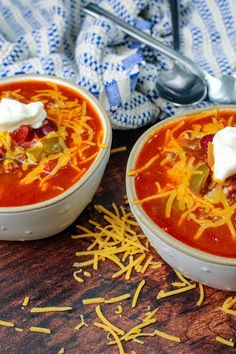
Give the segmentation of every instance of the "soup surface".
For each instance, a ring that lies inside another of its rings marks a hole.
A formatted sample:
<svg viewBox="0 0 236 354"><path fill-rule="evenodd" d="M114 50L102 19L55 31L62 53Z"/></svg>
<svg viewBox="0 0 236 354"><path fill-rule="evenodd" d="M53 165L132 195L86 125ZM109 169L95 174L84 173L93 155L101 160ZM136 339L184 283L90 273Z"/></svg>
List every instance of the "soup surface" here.
<svg viewBox="0 0 236 354"><path fill-rule="evenodd" d="M129 175L134 176L136 193L138 198L133 204L140 204L151 219L164 230L174 237L190 246L215 255L236 258L236 175L231 176L221 183L213 178L213 168L214 162L212 154L212 141L215 134L227 126L236 127L236 111L212 110L167 123L151 135L144 144L138 156L134 170L129 171Z"/></svg>
<svg viewBox="0 0 236 354"><path fill-rule="evenodd" d="M101 148L106 148L102 143L104 134L102 124L99 117L89 102L75 91L66 87L47 82L33 81L22 82L0 85L0 98L10 98L26 104L39 101L43 103L47 115L40 128L34 129L30 126L25 124L10 132L0 131L0 207L29 205L47 200L60 194L77 182L86 172L95 160Z"/></svg>

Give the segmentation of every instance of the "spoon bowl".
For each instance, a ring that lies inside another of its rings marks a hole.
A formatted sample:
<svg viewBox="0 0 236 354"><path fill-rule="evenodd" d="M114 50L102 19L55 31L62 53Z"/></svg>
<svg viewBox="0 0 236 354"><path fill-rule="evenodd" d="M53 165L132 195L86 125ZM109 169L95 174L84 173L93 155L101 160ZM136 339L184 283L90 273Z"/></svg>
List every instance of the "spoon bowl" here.
<svg viewBox="0 0 236 354"><path fill-rule="evenodd" d="M160 96L178 105L195 104L202 101L206 97L207 93L207 87L203 81L200 77L188 71L180 66L175 64L173 68L170 70L162 72L158 75L158 79L156 83L156 87Z"/></svg>
<svg viewBox="0 0 236 354"><path fill-rule="evenodd" d="M166 72L159 75L157 84L160 96L169 100L177 105L187 105L199 102L206 99L217 104L231 104L236 103L236 78L229 76L225 76L221 78L215 78L207 73L191 60L175 50L167 46L145 33L139 30L95 4L90 3L82 10L86 13L95 17L103 16L112 21L125 33L129 35L133 38L166 55L175 61L175 71L171 70L171 73Z"/></svg>

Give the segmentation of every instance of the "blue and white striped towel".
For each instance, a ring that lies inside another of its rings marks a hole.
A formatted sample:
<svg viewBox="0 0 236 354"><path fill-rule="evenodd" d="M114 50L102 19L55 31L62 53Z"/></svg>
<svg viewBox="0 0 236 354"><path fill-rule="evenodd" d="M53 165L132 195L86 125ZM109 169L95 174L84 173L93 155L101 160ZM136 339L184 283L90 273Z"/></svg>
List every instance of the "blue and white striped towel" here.
<svg viewBox="0 0 236 354"><path fill-rule="evenodd" d="M4 77L18 73L42 73L67 78L85 87L98 97L109 113L113 127L122 129L138 127L175 113L177 109L170 103L158 97L155 87L158 71L170 68L171 62L166 57L140 44L123 34L109 20L101 19L84 18L81 9L84 4L77 0L0 0L0 76ZM200 65L203 69L216 76L224 74L234 74L236 66L236 0L181 0L181 51ZM171 24L169 4L168 0L96 0L101 5L134 26L148 32L168 45L172 44Z"/></svg>

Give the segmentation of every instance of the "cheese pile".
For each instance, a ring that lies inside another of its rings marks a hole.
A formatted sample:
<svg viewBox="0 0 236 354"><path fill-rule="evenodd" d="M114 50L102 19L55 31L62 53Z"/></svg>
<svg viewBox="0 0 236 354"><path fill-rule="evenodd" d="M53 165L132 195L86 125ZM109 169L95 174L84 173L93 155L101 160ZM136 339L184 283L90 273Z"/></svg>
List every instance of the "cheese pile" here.
<svg viewBox="0 0 236 354"><path fill-rule="evenodd" d="M172 284L173 289L168 291L160 290L156 296L156 303L153 310L149 308L147 313L139 312L139 306L143 301L144 294L146 290L148 278L146 274L150 267L161 267L160 263L150 258L149 251L149 247L144 237L134 230L137 226L134 220L132 220L132 214L126 211L124 207L120 208L113 204L113 212L101 206L96 206L96 209L101 213L107 224L104 226L90 219L90 224L96 227L96 231L91 230L80 226L78 228L83 234L71 236L78 239L83 238L90 243L87 249L92 245L91 250L94 251L95 243L98 250L106 250L103 257L100 258L101 254L95 255L95 253L78 255L82 257L91 257L91 260L75 264L76 268L79 266L86 270L80 272L83 276L82 281L91 277L95 273L100 270L99 266L102 265L103 259L112 261L114 266L121 270L130 264L129 257L135 255L126 252L138 251L135 259L139 259L139 253L146 256L145 262L137 262L138 267L135 267L134 258L131 263L133 265L119 275L125 278L129 270L129 279L133 274L135 280L138 271L140 273L139 280L135 289L129 293L118 294L114 297L83 297L82 302L83 306L94 306L94 312L97 318L93 323L89 323L91 320L91 309L89 308L89 315L87 320L84 315L75 312L82 309L69 306L59 306L31 307L32 299L27 295L22 302L22 308L29 313L35 314L54 313L66 313L70 312L81 319L71 330L80 331L91 325L95 328L101 329L107 333L108 346L116 345L120 354L125 354L125 344L129 342L145 345L145 339L157 336L178 343L185 340L175 335L167 333L158 329L158 316L159 308L166 297L181 295L184 292L192 291L197 288L197 283L187 279L180 273L176 272L177 279ZM106 307L113 306L117 306L114 312L118 319L123 315L127 315L124 311L128 303L128 316L132 310L138 314L142 314L142 319L137 323L127 330L121 328L118 321L110 320L106 313ZM53 329L40 326L29 326L25 328L18 327L13 321L0 320L0 326L6 327L17 332L36 332L47 335L53 335ZM230 296L224 302L221 308L222 311L230 315L236 315L236 310L232 309L236 303L236 297ZM214 338L217 342L230 347L234 347L234 341L218 335ZM197 302L197 306L202 306L204 299L204 289L202 284L198 284L199 288L199 298ZM125 248L122 253L114 253L115 246ZM62 347L58 352L58 354L66 353L66 348ZM133 245L129 251L124 246L129 244ZM116 258L106 256L107 249L109 249L108 255L114 255ZM65 318L65 328L68 328L68 323ZM130 242L132 234L134 238L134 243ZM131 354L138 354L135 350ZM129 236L126 243L124 239ZM147 327L153 329L146 331ZM78 286L82 285L80 280ZM127 228L130 230L127 234ZM113 352L112 346L110 351ZM123 230L123 237L121 232ZM116 270L113 275L117 273Z"/></svg>
<svg viewBox="0 0 236 354"><path fill-rule="evenodd" d="M100 262L108 260L114 263L119 268L112 276L112 278L116 278L119 276L124 275L125 279L129 280L133 271L144 274L150 265L152 268L160 268L162 263L153 261L153 256L148 254L149 246L145 236L136 232L135 230L138 226L131 212L127 212L123 206L117 207L115 203L113 203L113 212L109 211L101 205L95 205L95 208L98 212L103 214L103 218L107 225L103 226L94 220L89 220L89 224L95 228L95 231L83 226L77 226L77 228L84 233L77 235L72 235L72 239L90 239L90 243L86 251L82 251L76 252L76 256L85 259L74 263L74 267L83 268L92 265L93 269L97 270ZM78 272L74 273L74 274L79 282L83 282L83 279L78 277Z"/></svg>

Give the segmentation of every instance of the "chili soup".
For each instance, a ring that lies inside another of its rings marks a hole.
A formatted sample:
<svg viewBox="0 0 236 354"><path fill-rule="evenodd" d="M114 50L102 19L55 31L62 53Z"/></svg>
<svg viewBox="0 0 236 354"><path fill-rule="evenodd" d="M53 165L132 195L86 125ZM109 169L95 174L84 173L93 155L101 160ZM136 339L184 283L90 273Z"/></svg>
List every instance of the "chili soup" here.
<svg viewBox="0 0 236 354"><path fill-rule="evenodd" d="M133 176L137 199L132 202L140 205L153 222L173 237L191 247L220 257L236 258L236 169L233 173L231 166L222 180L217 179L214 169L218 163L218 157L223 149L218 149L218 155L214 156L215 147L214 140L218 134L232 127L236 130L236 111L213 109L170 121L160 126L155 132L151 134L141 147L133 170L128 172L128 176ZM219 173L226 168L227 153L221 161L222 166L218 166ZM232 161L228 158L230 165Z"/></svg>
<svg viewBox="0 0 236 354"><path fill-rule="evenodd" d="M5 124L1 127L1 117L0 121L0 207L11 207L35 204L55 197L62 193L80 180L94 162L100 150L107 147L102 144L104 136L103 126L98 114L90 103L77 91L65 86L51 82L32 80L18 82L4 83L0 85L0 101L10 105L9 111L15 113L10 103L15 103L16 110L20 104L28 109L32 104L39 102L45 113L45 117L39 126L27 124L27 119L22 119L22 124L4 131ZM9 126L7 119L5 123Z"/></svg>

